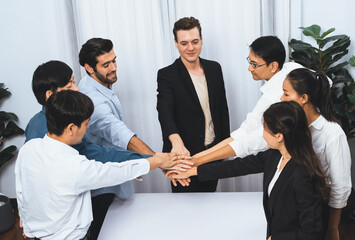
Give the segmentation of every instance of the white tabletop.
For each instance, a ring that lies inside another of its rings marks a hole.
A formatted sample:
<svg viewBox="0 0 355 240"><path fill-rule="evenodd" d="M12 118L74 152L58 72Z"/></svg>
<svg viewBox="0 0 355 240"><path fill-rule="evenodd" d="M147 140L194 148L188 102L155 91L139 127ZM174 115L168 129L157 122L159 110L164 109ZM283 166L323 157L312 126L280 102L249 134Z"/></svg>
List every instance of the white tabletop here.
<svg viewBox="0 0 355 240"><path fill-rule="evenodd" d="M262 192L239 192L237 193L181 193L177 194L167 193L144 193L136 194L128 200L121 200L116 198L110 207L100 233L99 240L109 240L113 239L124 240L140 240L144 239L165 240L187 240L192 239L197 240L201 239L206 240L212 239L217 240L240 239L249 240L265 239L266 235L266 223L262 203Z"/></svg>

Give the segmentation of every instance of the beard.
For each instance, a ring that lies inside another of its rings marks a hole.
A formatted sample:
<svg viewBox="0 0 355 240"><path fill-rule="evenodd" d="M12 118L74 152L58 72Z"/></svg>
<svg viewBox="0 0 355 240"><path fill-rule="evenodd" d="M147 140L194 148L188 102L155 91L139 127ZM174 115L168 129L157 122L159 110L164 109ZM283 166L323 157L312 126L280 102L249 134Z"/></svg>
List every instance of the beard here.
<svg viewBox="0 0 355 240"><path fill-rule="evenodd" d="M112 72L109 73L105 76L96 71L94 73L98 80L100 80L102 83L107 84L112 84L116 82L117 80L117 75L114 77L116 78L111 79L110 80L108 76L113 73L115 72L116 73L116 71Z"/></svg>

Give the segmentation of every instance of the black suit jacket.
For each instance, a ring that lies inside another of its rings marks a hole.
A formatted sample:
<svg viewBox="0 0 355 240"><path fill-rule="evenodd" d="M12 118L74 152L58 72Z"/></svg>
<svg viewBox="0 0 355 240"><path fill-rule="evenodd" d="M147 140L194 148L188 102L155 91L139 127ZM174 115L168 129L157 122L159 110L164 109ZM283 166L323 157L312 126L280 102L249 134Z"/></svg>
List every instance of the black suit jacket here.
<svg viewBox="0 0 355 240"><path fill-rule="evenodd" d="M198 176L200 181L212 180L264 172L263 190L264 194L263 201L264 209L268 225L267 234L267 238L271 235L271 240L284 239L290 240L297 239L319 239L323 236L322 215L322 203L320 195L316 190L312 183L311 178L306 168L296 163L295 159L290 159L282 171L273 188L269 198L268 193L268 187L276 171L281 155L279 151L270 149L255 156L253 155L243 158L237 158L231 161L222 162L198 166Z"/></svg>
<svg viewBox="0 0 355 240"><path fill-rule="evenodd" d="M178 133L182 139L186 148L190 151L191 155L199 152L205 149L204 145L205 133L205 121L203 112L196 92L193 83L187 70L179 57L173 64L164 68L159 70L157 79L158 85L157 108L162 131L164 144L163 151L169 153L172 147L170 142L168 136L174 133ZM215 138L214 143L219 142L228 137L230 133L228 108L225 93L222 71L220 65L216 62L199 58L205 74L208 90L210 108L212 119L214 126Z"/></svg>

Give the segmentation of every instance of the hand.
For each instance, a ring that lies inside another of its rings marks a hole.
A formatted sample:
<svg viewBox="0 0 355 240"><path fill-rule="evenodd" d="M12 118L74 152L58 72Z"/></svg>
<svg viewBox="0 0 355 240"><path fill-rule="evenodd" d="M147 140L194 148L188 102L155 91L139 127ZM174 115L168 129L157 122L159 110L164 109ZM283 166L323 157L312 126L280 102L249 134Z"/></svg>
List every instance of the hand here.
<svg viewBox="0 0 355 240"><path fill-rule="evenodd" d="M162 153L158 152L152 157L159 159L160 159L160 165L159 167L163 169L174 169L174 171L176 171L175 169L182 171L187 171L184 169L188 169L194 164L190 161L184 159L191 159L191 157L181 156L178 155L173 153Z"/></svg>
<svg viewBox="0 0 355 240"><path fill-rule="evenodd" d="M174 170L168 171L165 175L165 176L170 178L171 179L186 179L192 176L197 175L197 167L192 167L192 168L187 170L184 172Z"/></svg>
<svg viewBox="0 0 355 240"><path fill-rule="evenodd" d="M188 151L184 145L184 144L179 134L176 133L169 135L169 137L168 137L172 145L171 153L176 153L180 155L189 156L190 156L190 152Z"/></svg>
<svg viewBox="0 0 355 240"><path fill-rule="evenodd" d="M185 187L185 186L189 186L190 181L191 182L190 178L185 178L187 179L170 179L172 182L174 186L178 186L177 185L176 181L178 181L181 185Z"/></svg>
<svg viewBox="0 0 355 240"><path fill-rule="evenodd" d="M173 146L171 150L171 153L175 153L180 155L189 156L190 156L190 152L188 151L184 145L185 144L177 144L173 145Z"/></svg>
<svg viewBox="0 0 355 240"><path fill-rule="evenodd" d="M339 235L339 231L338 228L328 228L326 233L325 240L338 240L340 239Z"/></svg>
<svg viewBox="0 0 355 240"><path fill-rule="evenodd" d="M194 164L193 162L189 160L184 160L187 159L191 159L191 157L185 156L181 156L177 155L178 159L176 160L175 161L176 164L174 166L167 168L160 167L163 169L161 170L171 170L182 171L186 171L186 170L191 168Z"/></svg>
<svg viewBox="0 0 355 240"><path fill-rule="evenodd" d="M270 240L271 240L271 236L267 239Z"/></svg>
<svg viewBox="0 0 355 240"><path fill-rule="evenodd" d="M172 183L175 187L177 186L177 182L178 182L183 186L189 186L190 181L191 182L190 178L184 179L171 179L173 178L170 179ZM166 175L168 171L167 170L161 169L164 175Z"/></svg>

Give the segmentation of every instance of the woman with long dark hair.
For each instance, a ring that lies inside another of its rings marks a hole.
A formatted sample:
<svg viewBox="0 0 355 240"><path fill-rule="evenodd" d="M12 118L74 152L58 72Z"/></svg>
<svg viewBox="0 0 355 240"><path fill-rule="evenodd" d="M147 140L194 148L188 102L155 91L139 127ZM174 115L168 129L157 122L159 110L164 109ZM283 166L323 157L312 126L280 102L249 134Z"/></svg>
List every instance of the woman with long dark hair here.
<svg viewBox="0 0 355 240"><path fill-rule="evenodd" d="M280 100L285 101L296 101L304 109L309 127L312 135L312 140L314 149L321 162L322 170L327 177L330 188L330 192L327 211L325 215L325 221L327 221L327 230L326 239L339 239L338 227L342 208L346 206L351 190L351 157L346 135L338 123L334 112L329 83L326 75L303 68L299 68L290 72L283 83L283 89L284 93Z"/></svg>
<svg viewBox="0 0 355 240"><path fill-rule="evenodd" d="M319 161L312 147L312 141L305 114L300 105L295 102L282 102L271 105L263 114L264 124L263 136L270 150L243 158L238 158L228 161L194 167L186 172L176 172L174 178L186 178L197 174L200 181L212 180L264 172L264 182L263 186L264 196L264 209L268 225L267 234L267 239L322 239L322 199L326 199L328 194L325 178L320 168Z"/></svg>

